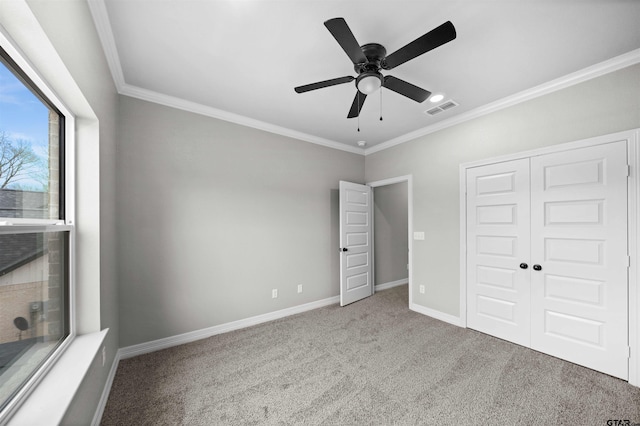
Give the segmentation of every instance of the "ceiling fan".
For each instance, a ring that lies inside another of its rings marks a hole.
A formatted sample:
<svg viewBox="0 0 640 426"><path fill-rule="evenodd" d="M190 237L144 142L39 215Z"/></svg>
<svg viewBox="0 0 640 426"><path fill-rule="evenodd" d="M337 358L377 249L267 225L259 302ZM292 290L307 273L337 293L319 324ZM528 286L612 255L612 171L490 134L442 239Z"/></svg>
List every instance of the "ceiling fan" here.
<svg viewBox="0 0 640 426"><path fill-rule="evenodd" d="M371 43L360 46L343 17L339 17L328 20L323 23L354 64L354 70L358 73L358 77L348 76L336 78L296 87L295 92L302 93L335 85L347 83L355 80L357 91L347 118L358 117L367 96L382 87L386 88L418 102L422 102L431 96L430 92L398 78L389 75L383 76L380 71L392 69L456 38L456 30L452 23L448 21L413 41L389 55L386 55L386 50L381 44Z"/></svg>

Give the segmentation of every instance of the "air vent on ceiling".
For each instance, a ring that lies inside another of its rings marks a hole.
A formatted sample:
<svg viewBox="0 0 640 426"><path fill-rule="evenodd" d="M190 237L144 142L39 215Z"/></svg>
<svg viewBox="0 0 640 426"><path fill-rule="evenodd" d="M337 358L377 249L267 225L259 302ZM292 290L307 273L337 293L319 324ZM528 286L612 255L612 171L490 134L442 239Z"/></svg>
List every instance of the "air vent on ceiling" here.
<svg viewBox="0 0 640 426"><path fill-rule="evenodd" d="M445 111L453 108L458 106L458 105L455 101L451 100L447 100L439 105L430 109L425 111L425 113L429 115L434 116Z"/></svg>

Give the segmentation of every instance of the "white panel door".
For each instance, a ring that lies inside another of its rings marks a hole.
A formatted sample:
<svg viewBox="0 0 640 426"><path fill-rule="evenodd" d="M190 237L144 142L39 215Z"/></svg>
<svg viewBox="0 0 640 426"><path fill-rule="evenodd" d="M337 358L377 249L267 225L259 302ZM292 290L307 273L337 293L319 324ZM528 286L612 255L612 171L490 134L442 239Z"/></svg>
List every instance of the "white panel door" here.
<svg viewBox="0 0 640 426"><path fill-rule="evenodd" d="M373 214L372 190L369 186L340 181L339 185L340 213L340 302L342 306L358 301L373 294L373 252L372 248Z"/></svg>
<svg viewBox="0 0 640 426"><path fill-rule="evenodd" d="M530 280L529 269L520 268L520 263L529 263L530 238L529 159L522 159L474 168L467 170L467 319L469 327L522 345L529 346L530 326L529 294Z"/></svg>
<svg viewBox="0 0 640 426"><path fill-rule="evenodd" d="M532 348L623 379L628 379L628 327L627 306L628 302L627 213L627 164L626 143L624 141L531 158L531 232L532 236L531 301L531 344Z"/></svg>

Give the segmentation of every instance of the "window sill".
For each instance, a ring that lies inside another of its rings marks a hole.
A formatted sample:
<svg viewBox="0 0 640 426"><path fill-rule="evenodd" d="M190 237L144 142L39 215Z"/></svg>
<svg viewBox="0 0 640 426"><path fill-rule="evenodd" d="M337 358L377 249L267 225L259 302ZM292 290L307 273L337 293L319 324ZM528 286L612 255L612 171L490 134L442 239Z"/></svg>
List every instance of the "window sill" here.
<svg viewBox="0 0 640 426"><path fill-rule="evenodd" d="M60 424L68 408L105 339L108 329L76 337L41 381L9 420L9 425Z"/></svg>

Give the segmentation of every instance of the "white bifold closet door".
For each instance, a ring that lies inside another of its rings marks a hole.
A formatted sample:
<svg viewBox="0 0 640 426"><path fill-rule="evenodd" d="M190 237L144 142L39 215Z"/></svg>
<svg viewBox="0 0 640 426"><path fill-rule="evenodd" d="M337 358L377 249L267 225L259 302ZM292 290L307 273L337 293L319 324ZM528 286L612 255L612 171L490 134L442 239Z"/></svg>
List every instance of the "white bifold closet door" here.
<svg viewBox="0 0 640 426"><path fill-rule="evenodd" d="M628 326L627 163L626 142L617 142L473 168L467 173L467 310L469 327L623 379L628 379Z"/></svg>
<svg viewBox="0 0 640 426"><path fill-rule="evenodd" d="M530 346L530 271L519 268L520 262L530 262L530 215L529 158L469 169L467 176L467 275L467 315L469 327L525 346Z"/></svg>

